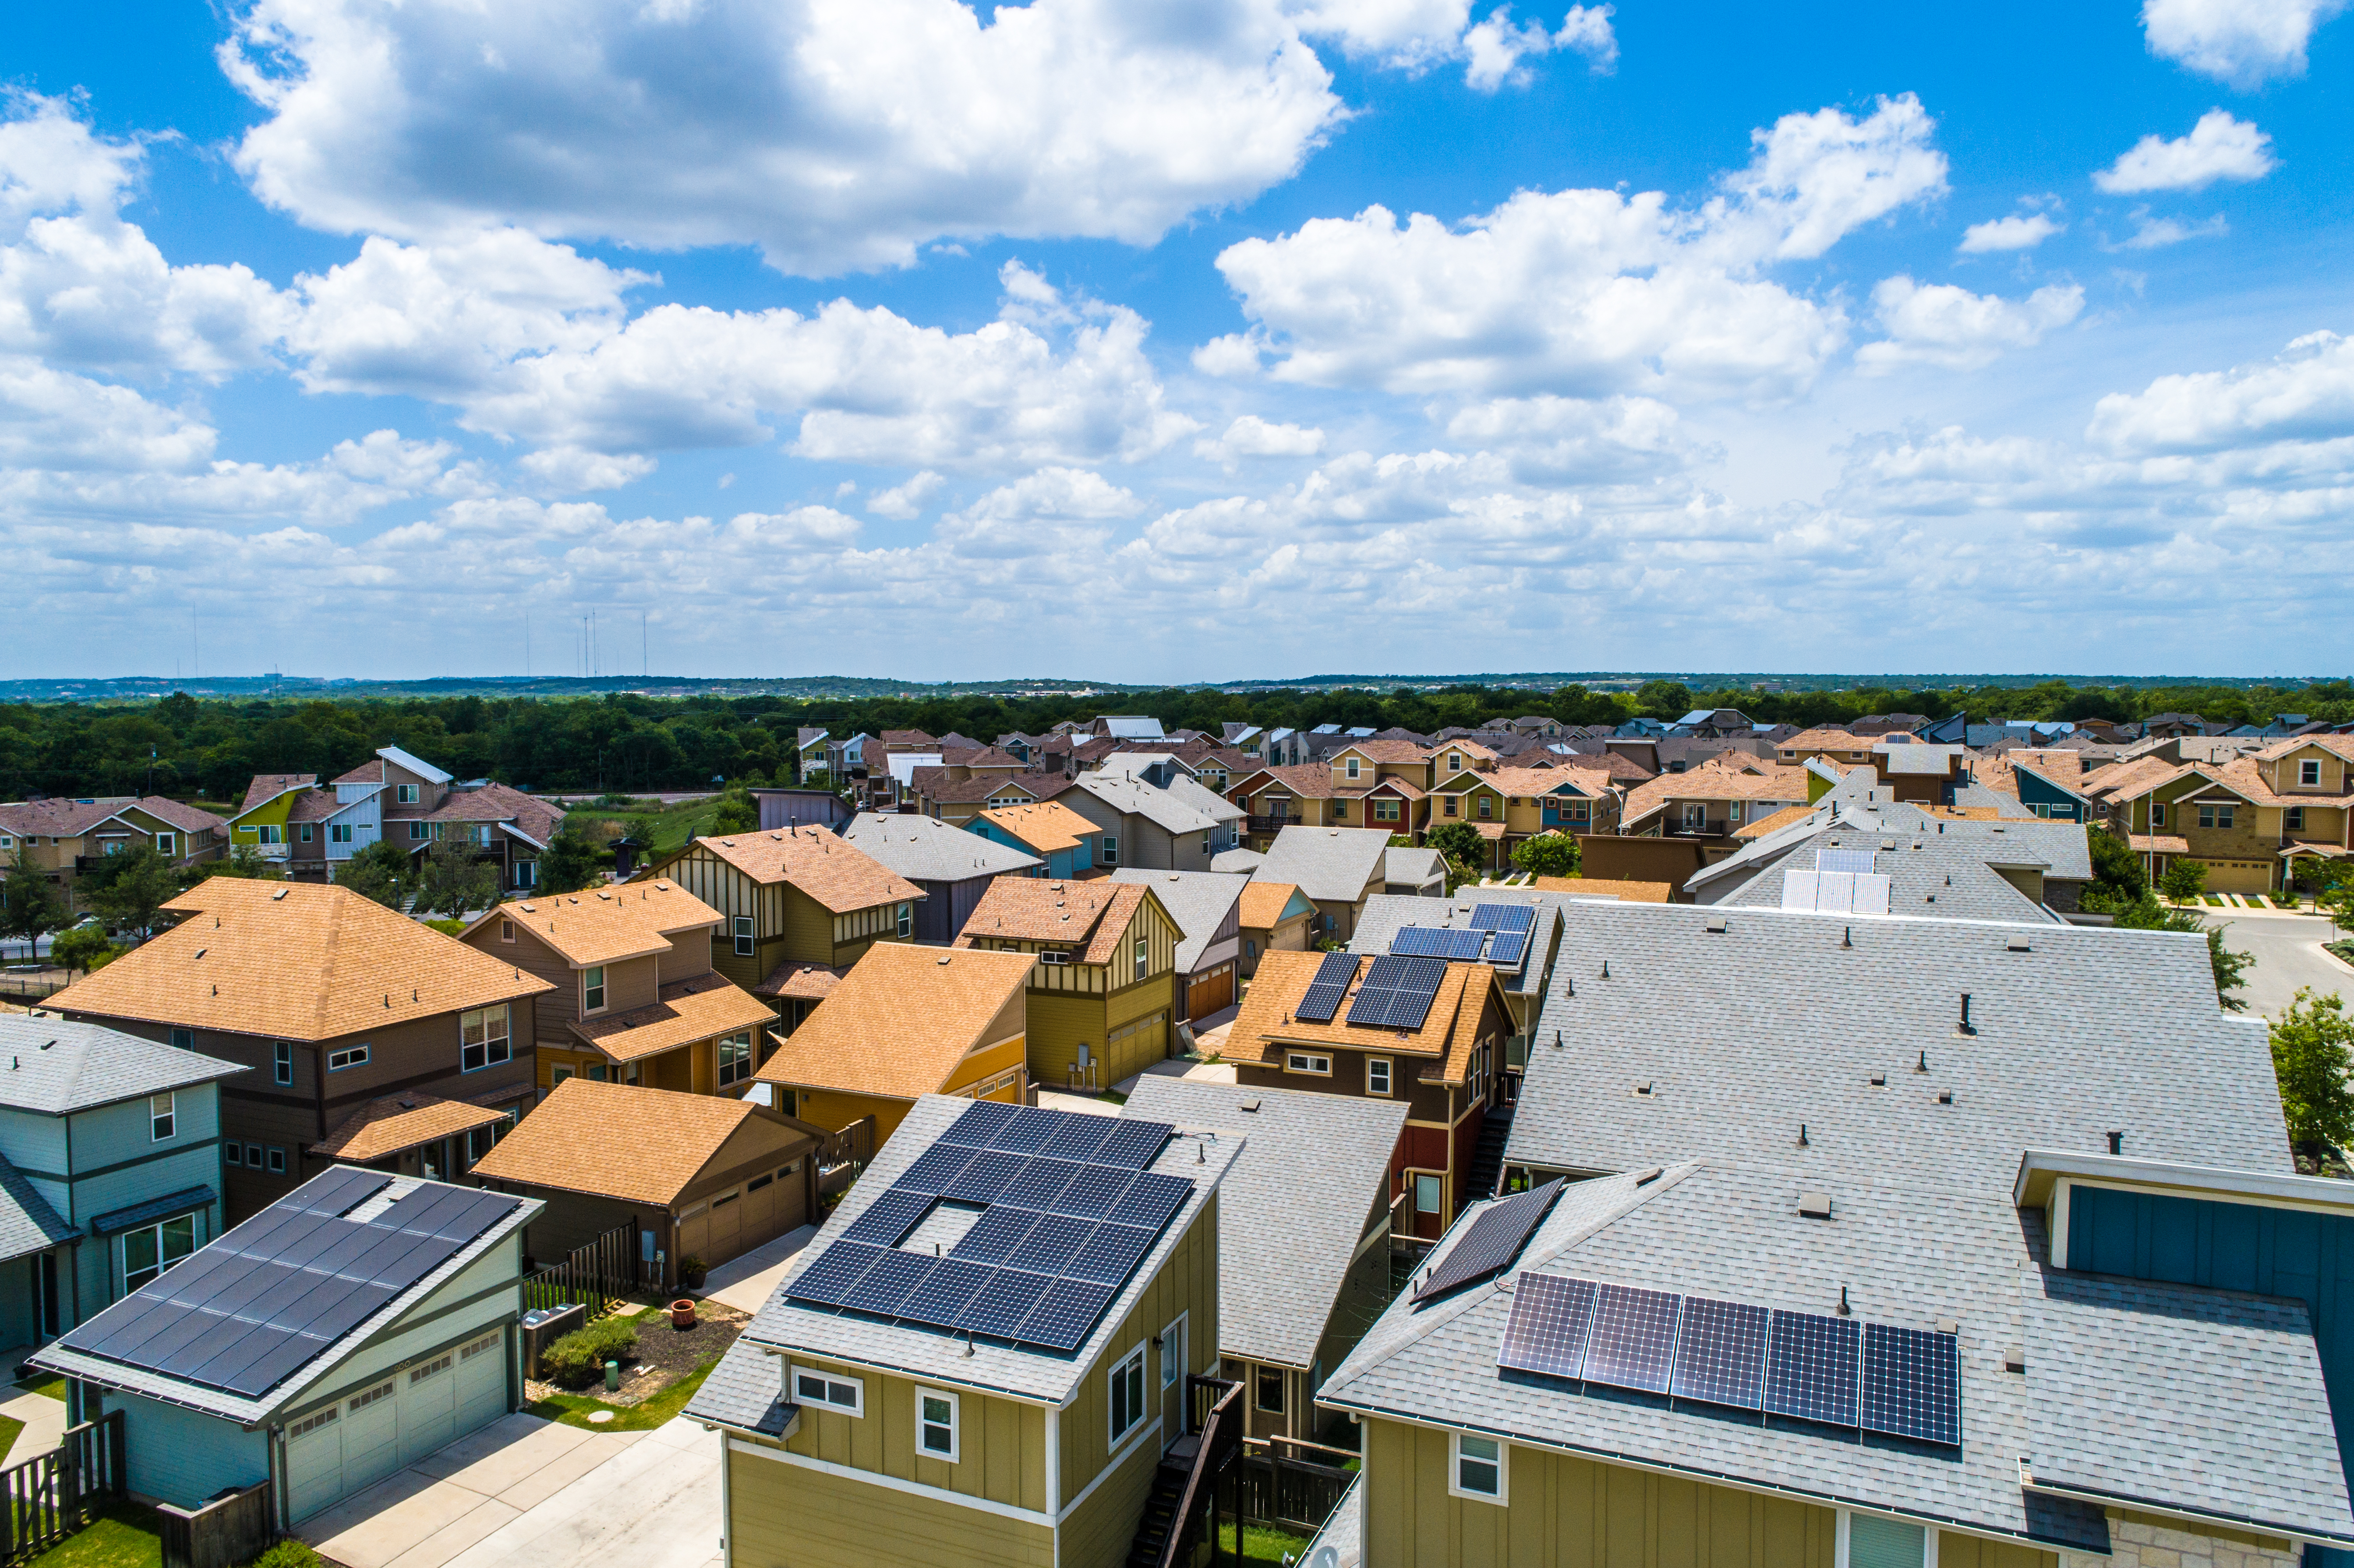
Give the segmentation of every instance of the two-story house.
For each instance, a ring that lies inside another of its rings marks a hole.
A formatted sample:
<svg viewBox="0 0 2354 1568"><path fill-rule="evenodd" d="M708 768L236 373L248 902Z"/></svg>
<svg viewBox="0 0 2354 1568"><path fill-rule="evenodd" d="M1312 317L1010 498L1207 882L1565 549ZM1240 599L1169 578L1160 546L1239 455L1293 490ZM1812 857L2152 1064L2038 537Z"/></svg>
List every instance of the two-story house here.
<svg viewBox="0 0 2354 1568"><path fill-rule="evenodd" d="M2194 861L2206 867L2208 889L2218 892L2264 893L2285 886L2298 859L2345 859L2349 855L2349 801L2354 801L2349 762L2354 741L2333 734L2296 736L2224 763L2200 762L2171 766L2159 757L2145 757L2084 775L2081 788L2115 831L2147 857L2153 873L2162 873L2176 858Z"/></svg>
<svg viewBox="0 0 2354 1568"><path fill-rule="evenodd" d="M1721 840L1721 844L1707 846L1707 853L1731 853L1731 835L1748 821L1808 801L1810 775L1807 767L1788 767L1729 751L1711 758L1681 772L1664 772L1630 790L1626 797L1619 832L1626 834L1685 836Z"/></svg>
<svg viewBox="0 0 2354 1568"><path fill-rule="evenodd" d="M178 923L50 999L46 1006L61 1014L240 1064L252 1071L222 1090L221 1126L228 1217L233 1224L282 1196L331 1160L309 1152L374 1099L419 1094L483 1107L514 1120L534 1099L532 1055L514 1042L532 1039L532 1002L551 988L539 978L337 885L215 876L163 906ZM383 1118L378 1147L388 1153L448 1138L449 1127L432 1105Z"/></svg>
<svg viewBox="0 0 2354 1568"><path fill-rule="evenodd" d="M284 864L290 875L302 880L324 880L367 844L386 839L415 851L425 848L433 835L426 821L452 790L454 776L398 747L387 745L362 765L321 786L315 774L265 774L253 777L240 810L228 822L229 842Z"/></svg>
<svg viewBox="0 0 2354 1568"><path fill-rule="evenodd" d="M549 983L535 1008L535 1083L543 1097L569 1077L632 1084L687 1093L740 1095L751 1076L763 1031L775 1018L767 1002L714 970L715 937L725 920L717 910L665 879L559 895L509 901L484 914L459 939Z"/></svg>
<svg viewBox="0 0 2354 1568"><path fill-rule="evenodd" d="M1238 994L1238 971L1241 950L1241 897L1251 878L1235 873L1154 871L1125 866L1113 874L1112 880L1149 886L1182 930L1172 975L1172 1018L1179 1022L1194 1022L1231 1007Z"/></svg>
<svg viewBox="0 0 2354 1568"><path fill-rule="evenodd" d="M1017 804L986 809L967 821L964 829L992 842L1032 855L1042 863L1031 874L1062 881L1102 874L1105 849L1103 830L1087 817L1056 800L1043 800L1034 804Z"/></svg>
<svg viewBox="0 0 2354 1568"><path fill-rule="evenodd" d="M1150 887L1101 879L1080 882L1005 876L991 883L955 946L1033 956L1026 1006L1028 1073L1041 1086L1096 1091L1109 1088L1170 1055L1172 995L1171 988L1182 932Z"/></svg>
<svg viewBox="0 0 2354 1568"><path fill-rule="evenodd" d="M1500 767L1483 770L1468 769L1443 779L1433 789L1429 827L1458 821L1470 823L1489 844L1490 869L1508 866L1512 845L1541 833L1607 833L1617 831L1619 797L1604 773L1553 767Z"/></svg>
<svg viewBox="0 0 2354 1568"><path fill-rule="evenodd" d="M185 1259L222 1230L219 1082L248 1070L241 1065L96 1025L12 1012L0 1019L0 1343L17 1346L46 1343Z"/></svg>
<svg viewBox="0 0 2354 1568"><path fill-rule="evenodd" d="M1314 904L1317 913L1310 936L1316 940L1347 941L1368 898L1383 894L1388 883L1390 835L1382 830L1288 825L1277 836L1251 874L1255 881L1294 885Z"/></svg>
<svg viewBox="0 0 2354 1568"><path fill-rule="evenodd" d="M918 814L958 827L966 826L985 811L1034 803L1051 798L1068 783L1061 775L984 773L959 779L944 767L917 769L911 781L915 805Z"/></svg>
<svg viewBox="0 0 2354 1568"><path fill-rule="evenodd" d="M538 885L537 864L567 814L562 808L495 782L459 787L447 792L440 804L408 830L422 825L429 836L421 844L412 842L411 849L432 855L461 854L495 866L502 889L528 890Z"/></svg>
<svg viewBox="0 0 2354 1568"><path fill-rule="evenodd" d="M148 847L176 868L187 868L226 853L228 822L211 813L157 796L41 800L0 804L0 872L14 874L21 862L26 871L46 877L71 905L78 878L100 858L137 847Z"/></svg>
<svg viewBox="0 0 2354 1568"><path fill-rule="evenodd" d="M701 838L641 874L633 883L669 879L723 916L726 924L712 935L713 968L736 985L753 991L811 965L839 974L876 941L912 941L916 931L916 909L926 894L832 831L809 827Z"/></svg>
<svg viewBox="0 0 2354 1568"><path fill-rule="evenodd" d="M1206 873L1214 855L1233 846L1230 830L1217 817L1140 775L1105 768L1082 774L1055 797L1054 803L1085 817L1097 830L1098 863L1108 868L1122 866Z"/></svg>
<svg viewBox="0 0 2354 1568"><path fill-rule="evenodd" d="M1264 767L1236 781L1228 797L1248 813L1245 825L1246 848L1265 853L1287 829L1298 827L1379 828L1385 834L1406 831L1401 823L1413 804L1410 797L1397 789L1384 792L1383 800L1396 801L1400 818L1374 821L1372 803L1366 798L1373 792L1375 783L1336 781L1334 768L1321 762Z"/></svg>

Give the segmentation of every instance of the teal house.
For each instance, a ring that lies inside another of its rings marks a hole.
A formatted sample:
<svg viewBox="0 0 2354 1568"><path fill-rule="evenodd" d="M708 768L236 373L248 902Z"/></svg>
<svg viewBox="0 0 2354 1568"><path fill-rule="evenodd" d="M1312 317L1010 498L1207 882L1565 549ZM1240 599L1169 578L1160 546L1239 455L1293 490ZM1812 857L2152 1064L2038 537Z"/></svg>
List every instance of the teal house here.
<svg viewBox="0 0 2354 1568"><path fill-rule="evenodd" d="M243 1065L91 1024L14 1013L0 1015L0 1347L30 1347L53 1340L153 1279L218 1234L222 1217L219 1082L247 1070Z"/></svg>
<svg viewBox="0 0 2354 1568"><path fill-rule="evenodd" d="M1080 877L1099 866L1108 869L1119 864L1118 842L1087 817L1057 801L1043 800L984 810L965 824L965 829L994 843L1034 856L1039 863L1028 874L1059 881Z"/></svg>
<svg viewBox="0 0 2354 1568"><path fill-rule="evenodd" d="M2089 821L2089 798L2061 783L2048 772L2026 764L2014 764L2013 772L2020 801L2033 810L2038 817L2059 821Z"/></svg>

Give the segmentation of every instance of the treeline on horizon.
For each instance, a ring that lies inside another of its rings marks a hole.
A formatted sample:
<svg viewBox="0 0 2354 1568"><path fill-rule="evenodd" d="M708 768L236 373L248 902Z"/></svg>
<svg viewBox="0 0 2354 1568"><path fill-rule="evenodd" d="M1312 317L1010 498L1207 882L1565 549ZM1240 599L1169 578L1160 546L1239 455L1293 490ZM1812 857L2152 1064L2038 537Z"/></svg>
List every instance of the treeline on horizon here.
<svg viewBox="0 0 2354 1568"><path fill-rule="evenodd" d="M1936 720L1965 710L1976 719L2139 719L2162 712L2190 712L2214 722L2263 724L2284 711L2331 722L2354 722L2354 682L2334 679L2300 686L2081 687L2056 680L2024 688L1775 692L1690 690L1678 682L1652 681L1629 693L1465 686L1434 692L1173 690L1087 697L810 700L769 696L657 698L624 694L571 700L464 696L400 700L204 701L182 692L145 705L0 705L0 801L49 796L156 794L216 803L239 801L255 773L309 773L331 779L393 744L467 779L486 778L533 790L655 791L708 788L713 781L791 783L797 728L821 726L838 736L897 728L961 734L987 743L1007 731L1035 733L1101 712L1136 713L1215 735L1227 721L1270 726L1398 726L1422 733L1536 714L1577 725L1614 725L1638 715L1670 721L1695 708L1735 707L1760 723L1836 724L1877 713L1918 713Z"/></svg>

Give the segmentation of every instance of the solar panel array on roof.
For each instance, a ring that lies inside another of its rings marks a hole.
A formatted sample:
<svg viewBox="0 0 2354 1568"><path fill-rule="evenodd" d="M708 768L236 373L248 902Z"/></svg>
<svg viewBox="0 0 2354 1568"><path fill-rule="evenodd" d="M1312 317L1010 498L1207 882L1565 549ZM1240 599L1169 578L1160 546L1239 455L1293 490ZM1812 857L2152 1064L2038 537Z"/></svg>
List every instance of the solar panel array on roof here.
<svg viewBox="0 0 2354 1568"><path fill-rule="evenodd" d="M1631 1389L1950 1446L1961 1446L1956 1336L1523 1271L1513 1284L1514 1305L1497 1355L1499 1368Z"/></svg>
<svg viewBox="0 0 2354 1568"><path fill-rule="evenodd" d="M1530 941L1530 934L1525 932L1499 931L1494 934L1488 956L1490 963L1498 968L1509 969L1517 968L1524 959Z"/></svg>
<svg viewBox="0 0 2354 1568"><path fill-rule="evenodd" d="M411 1190L366 1222L343 1217L396 1180L383 1173L338 1167L313 1180L70 1333L60 1341L67 1349L250 1398L266 1393L420 1280L522 1204L513 1196L435 1184Z"/></svg>
<svg viewBox="0 0 2354 1568"><path fill-rule="evenodd" d="M1355 955L1336 952L1324 955L1315 977L1294 1009L1295 1016L1305 1022L1329 1022L1337 1012L1355 974L1359 959Z"/></svg>
<svg viewBox="0 0 2354 1568"><path fill-rule="evenodd" d="M1417 1302L1491 1276L1511 1264L1526 1239L1560 1195L1564 1181L1559 1178L1542 1186L1499 1201L1483 1209L1462 1237L1457 1241L1416 1288L1412 1298Z"/></svg>
<svg viewBox="0 0 2354 1568"><path fill-rule="evenodd" d="M1868 850L1839 849L1819 849L1816 853L1816 869L1822 872L1871 874L1876 870L1874 853Z"/></svg>
<svg viewBox="0 0 2354 1568"><path fill-rule="evenodd" d="M1349 1024L1408 1031L1421 1028L1446 972L1446 961L1436 958L1387 955L1374 959L1350 1005Z"/></svg>
<svg viewBox="0 0 2354 1568"><path fill-rule="evenodd" d="M1474 906L1469 923L1472 927L1494 931L1531 932L1533 928L1535 915L1533 908L1526 905L1489 903Z"/></svg>
<svg viewBox="0 0 2354 1568"><path fill-rule="evenodd" d="M1394 955L1431 957L1443 959L1469 960L1479 959L1488 934L1476 929L1456 929L1409 925L1400 928L1393 935L1388 950Z"/></svg>
<svg viewBox="0 0 2354 1568"><path fill-rule="evenodd" d="M1191 1181L1148 1170L1175 1130L1169 1123L1098 1118L981 1101L970 1108L786 1288L787 1298L813 1307L853 1311L1060 1352L1076 1351L1193 1190ZM970 1205L981 1213L943 1256L896 1248L940 1202Z"/></svg>

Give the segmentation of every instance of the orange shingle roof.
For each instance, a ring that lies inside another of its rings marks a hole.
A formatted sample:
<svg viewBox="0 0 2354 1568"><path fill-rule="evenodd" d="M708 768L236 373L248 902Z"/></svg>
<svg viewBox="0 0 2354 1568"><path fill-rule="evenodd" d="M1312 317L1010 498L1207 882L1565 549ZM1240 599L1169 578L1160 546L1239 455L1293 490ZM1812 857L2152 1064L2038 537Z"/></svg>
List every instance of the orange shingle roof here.
<svg viewBox="0 0 2354 1568"><path fill-rule="evenodd" d="M1413 742L1396 738L1385 739L1375 738L1356 743L1334 754L1336 758L1352 751L1376 763L1394 766L1422 763L1428 759L1430 748Z"/></svg>
<svg viewBox="0 0 2354 1568"><path fill-rule="evenodd" d="M698 838L695 844L763 884L788 882L835 915L926 896L924 891L893 873L852 844L821 827Z"/></svg>
<svg viewBox="0 0 2354 1568"><path fill-rule="evenodd" d="M1298 889L1296 884L1282 882L1253 882L1245 885L1238 902L1238 924L1242 928L1270 929L1282 916L1282 913Z"/></svg>
<svg viewBox="0 0 2354 1568"><path fill-rule="evenodd" d="M761 1028L776 1021L775 1015L762 1001L715 973L660 987L657 1002L621 1013L575 1022L569 1032L615 1061L638 1060L720 1034Z"/></svg>
<svg viewBox="0 0 2354 1568"><path fill-rule="evenodd" d="M1747 823L1735 831L1733 836L1741 839L1755 839L1780 830L1806 818L1814 808L1804 804L1794 804Z"/></svg>
<svg viewBox="0 0 2354 1568"><path fill-rule="evenodd" d="M1462 788L1450 792L1461 793L1474 787L1487 786L1508 797L1538 797L1570 783L1591 797L1607 794L1607 774L1562 766L1541 767L1500 767L1487 773L1457 775L1465 781Z"/></svg>
<svg viewBox="0 0 2354 1568"><path fill-rule="evenodd" d="M58 1011L315 1043L448 1012L533 996L554 988L518 969L334 885L213 876L163 906L183 921L51 999Z"/></svg>
<svg viewBox="0 0 2354 1568"><path fill-rule="evenodd" d="M307 1151L334 1160L362 1163L504 1120L504 1112L457 1100L410 1092L371 1100Z"/></svg>
<svg viewBox="0 0 2354 1568"><path fill-rule="evenodd" d="M1085 882L1002 876L991 881L957 939L957 948L973 947L977 940L1011 939L1085 945L1073 955L1075 962L1107 964L1116 956L1119 940L1150 890L1140 885L1101 880Z"/></svg>
<svg viewBox="0 0 2354 1568"><path fill-rule="evenodd" d="M658 1206L672 1205L744 1123L764 1113L749 1101L718 1096L698 1095L572 1077L560 1085L474 1168L473 1174L485 1178L599 1195Z"/></svg>
<svg viewBox="0 0 2354 1568"><path fill-rule="evenodd" d="M828 996L848 970L844 968L788 959L779 963L752 989L755 995L789 1000L820 1001Z"/></svg>
<svg viewBox="0 0 2354 1568"><path fill-rule="evenodd" d="M1857 736L1844 729L1829 726L1817 726L1775 743L1779 750L1820 750L1869 752L1873 747L1873 739Z"/></svg>
<svg viewBox="0 0 2354 1568"><path fill-rule="evenodd" d="M1485 1002L1499 986L1494 969L1483 963L1449 962L1421 1028L1409 1033L1350 1024L1350 1003L1344 1002L1330 1023L1299 1021L1292 1012L1320 967L1324 953L1283 950L1266 953L1228 1033L1229 1054L1259 1052L1262 1060L1279 1061L1286 1045L1331 1044L1439 1058L1441 1081L1462 1083L1479 1039ZM1352 999L1371 959L1362 959L1351 992Z"/></svg>
<svg viewBox="0 0 2354 1568"><path fill-rule="evenodd" d="M1027 954L880 943L867 951L794 1033L781 1041L757 1075L761 1081L905 1099L939 1091L970 1052L1021 1032L1024 1014L1017 1008L1015 1032L993 1035L990 1026L1024 991L1034 962Z"/></svg>
<svg viewBox="0 0 2354 1568"><path fill-rule="evenodd" d="M724 916L703 901L665 879L558 895L509 901L488 912L462 935L471 942L491 952L497 944L499 922L512 921L578 968L670 951L672 935L716 926Z"/></svg>
<svg viewBox="0 0 2354 1568"><path fill-rule="evenodd" d="M1052 800L984 810L981 816L1041 854L1075 848L1084 836L1100 832L1092 821L1072 809Z"/></svg>
<svg viewBox="0 0 2354 1568"><path fill-rule="evenodd" d="M1622 902L1664 904L1670 901L1671 885L1668 883L1578 877L1555 877L1541 876L1534 879L1534 885L1541 890L1584 897L1614 897Z"/></svg>

